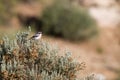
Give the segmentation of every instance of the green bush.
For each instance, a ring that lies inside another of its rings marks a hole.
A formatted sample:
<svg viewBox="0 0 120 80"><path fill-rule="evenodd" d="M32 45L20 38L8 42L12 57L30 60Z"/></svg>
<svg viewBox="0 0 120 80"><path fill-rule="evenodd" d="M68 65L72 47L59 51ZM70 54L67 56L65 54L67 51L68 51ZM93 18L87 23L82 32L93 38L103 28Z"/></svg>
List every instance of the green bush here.
<svg viewBox="0 0 120 80"><path fill-rule="evenodd" d="M86 39L92 36L97 33L97 28L95 22L88 13L85 9L80 8L76 8L76 7L71 5L69 1L68 2L65 0L66 1L61 0L63 1L56 0L58 1L56 2L51 6L50 6L45 10L44 10L42 19L43 23L43 30L46 34L50 34L58 36L61 36L67 39L74 40L81 40Z"/></svg>
<svg viewBox="0 0 120 80"><path fill-rule="evenodd" d="M28 40L29 32L20 32L16 34L16 38L13 40L11 40L6 36L3 37L3 40L0 40L0 79L7 80L73 80L77 79L76 75L77 75L76 73L84 68L84 64L83 63L79 63L72 59L70 52L65 52L66 55L64 56L59 56L59 50L50 45L46 42L42 40L39 41L35 40Z"/></svg>

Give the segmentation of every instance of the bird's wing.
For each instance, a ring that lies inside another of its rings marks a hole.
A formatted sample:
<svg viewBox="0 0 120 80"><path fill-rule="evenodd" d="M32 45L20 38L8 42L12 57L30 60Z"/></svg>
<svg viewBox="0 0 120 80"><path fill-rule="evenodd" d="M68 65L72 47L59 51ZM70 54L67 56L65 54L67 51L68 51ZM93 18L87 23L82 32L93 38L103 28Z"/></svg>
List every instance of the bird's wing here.
<svg viewBox="0 0 120 80"><path fill-rule="evenodd" d="M33 35L35 36L30 37L30 39L32 39L38 36Z"/></svg>
<svg viewBox="0 0 120 80"><path fill-rule="evenodd" d="M37 37L39 36L35 35L33 36L32 37L32 38Z"/></svg>
<svg viewBox="0 0 120 80"><path fill-rule="evenodd" d="M37 37L41 34L35 34L34 37Z"/></svg>

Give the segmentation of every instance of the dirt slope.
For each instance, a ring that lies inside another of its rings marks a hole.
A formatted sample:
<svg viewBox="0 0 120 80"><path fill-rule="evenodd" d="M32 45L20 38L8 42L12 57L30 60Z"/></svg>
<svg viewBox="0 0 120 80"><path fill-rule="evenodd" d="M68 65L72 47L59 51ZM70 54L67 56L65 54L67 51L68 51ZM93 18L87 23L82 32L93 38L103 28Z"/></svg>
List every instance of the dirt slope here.
<svg viewBox="0 0 120 80"><path fill-rule="evenodd" d="M120 64L119 60L120 62L119 56L120 58L120 48L119 39L117 35L116 34L116 29L110 28L101 28L100 31L100 33L98 37L89 41L81 43L74 43L74 42L72 43L68 41L57 38L45 37L43 37L53 44L55 44L56 43L58 47L62 50L65 50L66 49L72 52L73 58L77 58L77 60L81 62L83 61L85 62L87 67L86 68L86 69L82 71L83 72L79 74L84 76L91 73L103 74L107 79L108 80L115 80L115 77L117 77L117 73L116 71L120 68ZM99 47L100 49L102 51L99 51Z"/></svg>

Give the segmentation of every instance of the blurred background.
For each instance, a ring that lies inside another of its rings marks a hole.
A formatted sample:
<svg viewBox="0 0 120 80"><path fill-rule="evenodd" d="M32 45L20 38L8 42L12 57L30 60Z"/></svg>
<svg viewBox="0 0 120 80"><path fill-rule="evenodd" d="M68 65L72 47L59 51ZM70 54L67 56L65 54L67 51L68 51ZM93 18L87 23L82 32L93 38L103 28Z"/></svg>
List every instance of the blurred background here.
<svg viewBox="0 0 120 80"><path fill-rule="evenodd" d="M89 74L94 73L102 75L108 80L120 80L120 0L0 0L0 39L1 39L4 33L12 34L22 29L23 30L29 27L29 25L32 29L33 33L37 32L38 31L42 31L43 33L43 38L50 41L53 44L57 44L61 50L66 50L64 49L70 50L73 54L73 58L76 58L81 62L85 61L86 65L86 69L84 70L79 74L78 75L79 77L88 75Z"/></svg>

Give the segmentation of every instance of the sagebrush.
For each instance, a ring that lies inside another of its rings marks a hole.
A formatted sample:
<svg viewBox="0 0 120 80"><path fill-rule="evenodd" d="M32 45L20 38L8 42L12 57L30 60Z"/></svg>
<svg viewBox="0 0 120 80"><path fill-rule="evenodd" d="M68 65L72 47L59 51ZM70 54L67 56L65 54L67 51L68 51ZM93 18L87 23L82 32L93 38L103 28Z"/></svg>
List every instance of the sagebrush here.
<svg viewBox="0 0 120 80"><path fill-rule="evenodd" d="M69 0L56 0L53 4L43 11L43 15L41 21L42 19L43 24L43 28L42 28L45 33L47 34L51 34L56 36L60 36L66 39L73 40L83 40L87 39L96 34L97 34L97 29L95 20L88 14L87 10L86 10L82 8L78 8L72 5Z"/></svg>
<svg viewBox="0 0 120 80"><path fill-rule="evenodd" d="M11 40L6 36L3 37L3 40L0 41L0 79L7 80L73 80L77 79L77 75L76 73L84 68L84 63L79 63L77 62L71 57L70 52L65 52L66 55L65 56L61 56L57 53L59 53L59 50L53 46L48 43L48 42L41 40L29 40L29 32L18 32L15 39Z"/></svg>

